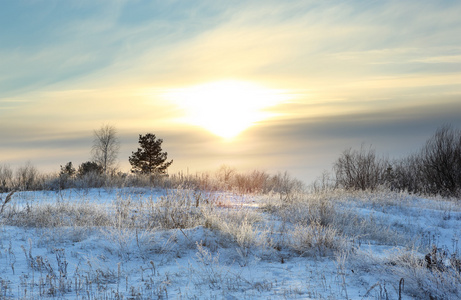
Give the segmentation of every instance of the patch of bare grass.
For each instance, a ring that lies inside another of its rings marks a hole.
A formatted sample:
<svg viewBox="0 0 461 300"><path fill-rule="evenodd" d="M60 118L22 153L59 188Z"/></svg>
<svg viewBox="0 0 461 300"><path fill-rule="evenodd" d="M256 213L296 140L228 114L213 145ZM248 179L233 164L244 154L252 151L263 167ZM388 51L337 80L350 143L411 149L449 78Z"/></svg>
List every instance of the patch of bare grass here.
<svg viewBox="0 0 461 300"><path fill-rule="evenodd" d="M96 226L105 226L109 224L110 218L107 211L100 207L94 204L87 204L65 202L49 204L51 203L36 205L26 205L21 208L15 208L7 212L7 217L3 219L4 224L21 227L45 228L70 226L68 227L79 226L87 227Z"/></svg>
<svg viewBox="0 0 461 300"><path fill-rule="evenodd" d="M199 206L200 204L192 191L188 190L174 190L176 191L170 192L156 200L152 199L148 200L147 205L147 216L149 221L149 227L153 228L170 229L181 228L181 229L194 227L202 224L202 219Z"/></svg>

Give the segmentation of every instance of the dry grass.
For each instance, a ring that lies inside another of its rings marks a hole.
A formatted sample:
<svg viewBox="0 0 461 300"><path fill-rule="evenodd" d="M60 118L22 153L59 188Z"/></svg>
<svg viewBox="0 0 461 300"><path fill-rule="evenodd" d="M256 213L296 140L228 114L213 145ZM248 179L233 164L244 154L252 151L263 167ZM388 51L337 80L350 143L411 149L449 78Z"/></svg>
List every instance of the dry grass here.
<svg viewBox="0 0 461 300"><path fill-rule="evenodd" d="M20 208L14 206L10 209L6 210L3 220L3 224L22 227L39 228L70 227L84 227L105 226L110 224L110 219L109 212L103 207L93 204L62 202L61 203L30 205Z"/></svg>
<svg viewBox="0 0 461 300"><path fill-rule="evenodd" d="M311 223L307 226L295 225L294 229L288 231L288 240L287 245L301 255L311 254L312 255L319 254L323 256L345 248L346 242L343 236L341 236L337 230L330 226L324 226L318 223Z"/></svg>
<svg viewBox="0 0 461 300"><path fill-rule="evenodd" d="M200 203L191 190L177 190L173 192L169 192L164 196L157 200L153 199L149 199L147 206L148 207L147 216L149 220L149 227L154 228L170 229L177 228L191 228L203 224L203 219L199 207Z"/></svg>
<svg viewBox="0 0 461 300"><path fill-rule="evenodd" d="M415 200L412 196L381 191L347 193L336 190L322 191L315 193L291 193L289 197L281 197L278 193L266 195L260 202L260 207L249 207L221 204L233 202L224 195L215 196L187 189L169 190L159 199L144 197L141 189L118 195L114 202L99 205L94 202L83 201L76 203L60 199L55 202L14 205L14 197L4 206L0 224L37 229L41 237L39 245L51 245L57 248L60 243L84 241L90 234L102 239L105 251L115 255L122 263L139 256L147 263L142 268L152 281L142 288L126 287L124 292L145 297L166 297L172 274L158 274L149 262L149 257L163 257L165 262L187 255L191 251L197 253L195 265L187 267L196 287L206 284L220 291L270 289L277 283L255 283L246 277L231 272L231 268L219 260L219 251L227 251L227 257L243 267L260 258L280 263L286 260L300 257L321 256L337 261L337 283L340 289L339 295L346 298L348 294L347 282L350 268L382 276L395 285L401 278L405 278L405 294L413 297L442 299L459 296L461 282L459 254L455 254L453 262L442 267L426 267L424 258L408 251L382 259L363 254L360 249L361 243L400 245L402 249L413 246L412 233L406 232L384 216L362 213L368 210L383 212L399 209L410 212ZM97 266L97 258L86 260L82 258L81 265L70 283L63 279L59 282L43 282L42 287L53 296L60 297L70 292L84 294L97 284L99 291L84 297L117 298L112 292L121 293L120 287L114 288L123 276L116 266L105 268ZM378 298L392 293L385 289L384 281L367 287L368 295L375 293ZM428 201L425 206L459 211L457 205L446 206L440 201L436 206ZM29 260L38 261L31 246L24 251ZM450 261L451 256L442 257L438 256L437 261ZM292 289L288 295L297 295L300 290ZM2 288L1 293L9 294L8 287ZM39 291L36 295L43 296L45 292ZM46 272L46 264L41 269ZM9 264L11 259L6 255ZM37 272L37 267L31 271Z"/></svg>
<svg viewBox="0 0 461 300"><path fill-rule="evenodd" d="M427 258L422 258L414 252L400 254L396 256L391 260L392 270L397 277L404 278L406 283L407 292L417 297L435 299L459 299L461 288L461 258L455 254L451 255L446 251L437 252L436 250L431 260L432 262L428 263Z"/></svg>

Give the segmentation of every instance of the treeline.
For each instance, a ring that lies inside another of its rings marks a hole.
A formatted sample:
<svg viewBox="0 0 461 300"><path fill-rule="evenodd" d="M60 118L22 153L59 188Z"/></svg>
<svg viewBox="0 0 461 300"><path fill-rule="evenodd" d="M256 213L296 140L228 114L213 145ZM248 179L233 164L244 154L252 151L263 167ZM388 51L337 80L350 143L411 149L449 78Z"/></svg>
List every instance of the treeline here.
<svg viewBox="0 0 461 300"><path fill-rule="evenodd" d="M362 146L359 150L349 149L345 150L336 161L334 165L334 187L355 190L372 190L383 186L396 191L406 191L419 194L438 195L445 197L461 197L461 130L454 128L450 125L443 125L435 133L418 151L402 159L394 160L377 156L374 148Z"/></svg>
<svg viewBox="0 0 461 300"><path fill-rule="evenodd" d="M24 166L18 167L15 171L7 164L0 164L0 192L8 192L12 190L28 191L35 190L55 190L78 187L100 187L104 186L115 178L120 177L121 173L117 174L104 173L101 166L93 162L86 162L81 164L77 171L73 166L71 161L64 166L61 166L60 172L56 173L42 173L28 161Z"/></svg>
<svg viewBox="0 0 461 300"><path fill-rule="evenodd" d="M13 190L50 190L55 191L68 188L133 187L186 188L207 191L227 191L239 193L279 193L280 197L289 198L294 192L306 190L304 183L284 173L270 174L264 171L239 172L235 169L228 166L223 166L215 172L188 174L181 173L169 174L164 171L172 162L166 160L166 152L162 152L160 145L163 141L150 134L144 136L140 135L140 148L129 157L133 168L130 173L125 173L100 162L88 161L81 164L75 169L71 161L60 167L59 173L41 174L32 164L28 163L14 170L6 164L0 164L0 192L7 192ZM325 172L321 178L309 186L315 191L334 188L350 190L373 190L380 188L426 195L461 198L461 130L446 125L439 128L418 151L402 159L393 160L377 155L374 148L363 146L359 149L348 149L342 152L333 165L333 176ZM146 157L146 153L151 153L155 159Z"/></svg>
<svg viewBox="0 0 461 300"><path fill-rule="evenodd" d="M93 162L87 162L80 164L77 169L70 162L60 168L60 172L50 173L41 173L32 164L28 163L14 170L6 164L0 165L0 192L8 192L14 190L28 191L37 190L57 191L70 188L82 189L97 188L149 187L158 188L184 188L205 191L225 191L243 194L261 194L273 192L278 194L283 198L287 198L295 192L303 190L304 186L303 182L290 176L287 172L282 173L270 174L268 172L255 170L246 172L239 172L235 169L228 166L221 166L217 171L188 174L181 172L169 175L158 173L126 173L114 169L110 172L104 172L100 166Z"/></svg>
<svg viewBox="0 0 461 300"><path fill-rule="evenodd" d="M120 144L115 127L110 125L103 125L100 129L93 131L94 139L91 151L92 159L74 168L72 161L60 166L59 172L48 174L42 174L29 162L15 171L6 164L0 165L0 192L8 192L14 190L50 190L54 191L71 188L81 189L107 187L146 187L169 188L185 188L208 191L228 191L240 193L262 193L275 192L286 198L296 190L300 190L304 187L302 182L291 177L286 173L269 174L263 171L239 172L230 167L224 166L214 173L208 173L185 174L181 172L177 174L169 175L167 170L174 160L168 160L167 153L162 150L163 140L150 133L139 135L139 146L129 158L131 169L129 173L120 172L116 166Z"/></svg>

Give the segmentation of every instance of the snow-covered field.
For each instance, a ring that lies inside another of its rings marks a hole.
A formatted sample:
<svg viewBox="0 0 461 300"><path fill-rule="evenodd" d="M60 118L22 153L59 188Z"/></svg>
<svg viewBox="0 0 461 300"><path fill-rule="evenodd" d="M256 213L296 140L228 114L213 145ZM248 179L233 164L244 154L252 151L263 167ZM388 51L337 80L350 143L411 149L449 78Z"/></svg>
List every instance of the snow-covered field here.
<svg viewBox="0 0 461 300"><path fill-rule="evenodd" d="M310 194L243 196L221 193L208 193L186 190L161 190L138 188L118 189L75 189L56 192L16 192L2 209L0 228L0 299L38 299L43 298L100 299L428 299L461 299L461 256L459 246L461 231L461 200L429 199L386 191L360 192L329 191ZM2 203L8 196L0 193Z"/></svg>

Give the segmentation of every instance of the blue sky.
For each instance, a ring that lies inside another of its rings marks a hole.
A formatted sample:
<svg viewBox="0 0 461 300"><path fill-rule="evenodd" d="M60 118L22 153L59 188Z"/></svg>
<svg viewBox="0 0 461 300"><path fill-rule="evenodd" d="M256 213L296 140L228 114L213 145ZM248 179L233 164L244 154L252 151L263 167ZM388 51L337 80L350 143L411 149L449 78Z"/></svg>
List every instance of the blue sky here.
<svg viewBox="0 0 461 300"><path fill-rule="evenodd" d="M16 166L29 160L40 169L53 172L70 160L76 165L89 160L93 130L108 122L117 128L121 139L120 168L128 171L128 156L136 149L138 135L151 132L164 139L164 148L174 160L172 170L213 170L225 163L241 169L286 170L309 182L324 169L329 170L336 157L347 147L360 147L361 143L373 144L379 153L393 157L403 156L418 149L444 122L461 128L461 3L457 1L117 1L0 1L0 162ZM231 109L234 120L213 104L203 115L236 127L244 115L265 113L265 118L254 118L251 125L231 139L218 136L191 117L195 99L191 92L216 82L240 82L212 99L224 107L238 106L242 112ZM254 100L237 95L242 102L225 97L235 86L253 85L255 93L283 95L280 100L256 107L246 105ZM184 99L173 101L166 96L181 90Z"/></svg>

